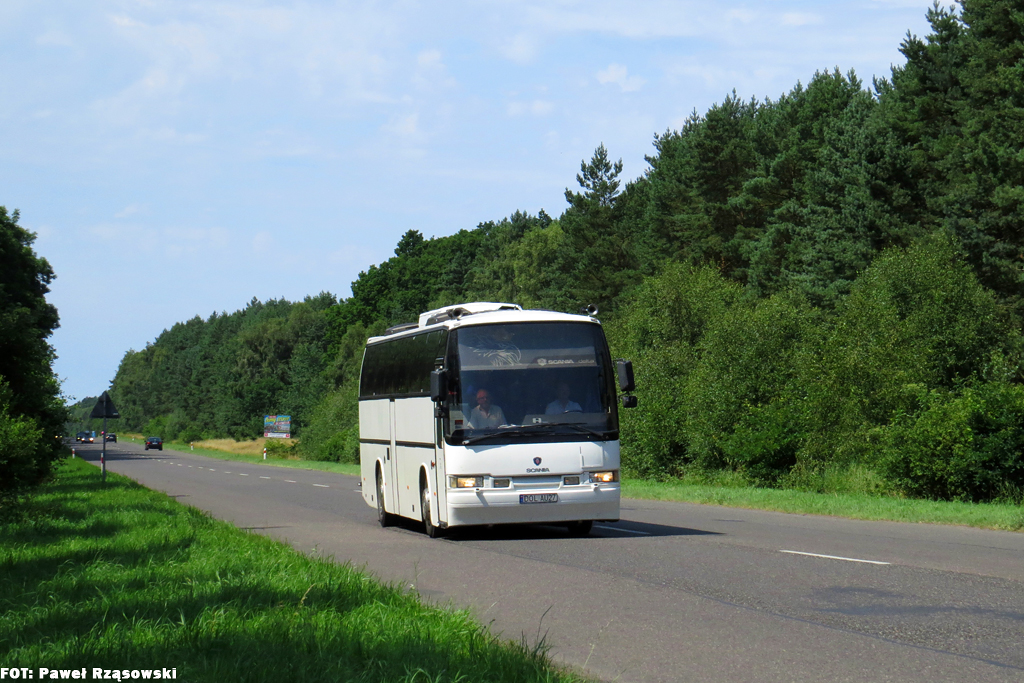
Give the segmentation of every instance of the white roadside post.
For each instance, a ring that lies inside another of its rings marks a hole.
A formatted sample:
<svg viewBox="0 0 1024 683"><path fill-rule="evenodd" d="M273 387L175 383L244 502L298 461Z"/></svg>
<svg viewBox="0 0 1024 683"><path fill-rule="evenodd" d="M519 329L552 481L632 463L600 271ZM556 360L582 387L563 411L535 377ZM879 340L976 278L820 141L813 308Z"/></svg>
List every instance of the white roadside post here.
<svg viewBox="0 0 1024 683"><path fill-rule="evenodd" d="M119 418L119 414L108 394L105 390L91 412L90 418L103 418L103 423L101 459L101 479L104 483L106 479L106 467L105 458L106 444L107 418L111 418L115 419Z"/></svg>

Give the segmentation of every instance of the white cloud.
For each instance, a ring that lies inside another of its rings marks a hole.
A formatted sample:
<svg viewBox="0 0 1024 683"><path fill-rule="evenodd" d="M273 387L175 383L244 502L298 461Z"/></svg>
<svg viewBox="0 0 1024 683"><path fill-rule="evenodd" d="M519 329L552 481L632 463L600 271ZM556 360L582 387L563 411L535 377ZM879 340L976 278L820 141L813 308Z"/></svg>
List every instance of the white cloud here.
<svg viewBox="0 0 1024 683"><path fill-rule="evenodd" d="M151 131L144 131L144 136L156 141L175 144L193 145L207 141L207 135L196 133L186 133L180 132L169 126L163 126L159 128Z"/></svg>
<svg viewBox="0 0 1024 683"><path fill-rule="evenodd" d="M412 113L407 115L394 117L386 124L381 128L386 132L405 137L414 136L420 134L419 125L419 113Z"/></svg>
<svg viewBox="0 0 1024 683"><path fill-rule="evenodd" d="M99 119L118 126L133 125L147 119L171 116L183 110L200 91L240 87L251 92L251 84L279 83L311 100L326 99L344 104L394 102L397 98L387 94L404 72L401 58L388 52L397 46L391 14L398 8L334 7L300 4L289 7L252 7L245 3L194 4L180 5L174 2L155 2L122 9L107 19L116 47L133 51L137 60L126 68L136 73L134 80L112 92L101 94L93 105ZM431 63L429 50L418 64L417 78L450 84L441 64Z"/></svg>
<svg viewBox="0 0 1024 683"><path fill-rule="evenodd" d="M527 64L533 61L536 57L538 53L538 41L536 37L524 33L520 33L503 42L499 46L499 52L507 59L516 63L523 64Z"/></svg>
<svg viewBox="0 0 1024 683"><path fill-rule="evenodd" d="M164 257L177 258L184 257L195 258L226 250L231 241L228 231L219 227L192 227L172 226L159 228L137 223L123 223L103 223L92 225L85 230L86 238L92 240L97 239L108 244L103 247L104 252L114 251L123 254L150 256L156 254Z"/></svg>
<svg viewBox="0 0 1024 683"><path fill-rule="evenodd" d="M745 24L751 23L757 16L755 13L743 8L739 8L737 9L732 9L726 13L726 18L729 20L735 20Z"/></svg>
<svg viewBox="0 0 1024 683"><path fill-rule="evenodd" d="M782 15L782 24L788 26L802 26L821 23L823 18L820 15L808 13L796 12L789 12Z"/></svg>
<svg viewBox="0 0 1024 683"><path fill-rule="evenodd" d="M366 265L374 262L374 258L375 254L370 250L365 248L353 245L347 245L340 249L334 250L328 253L326 258L327 262L333 265L346 265L353 266L361 270L365 269Z"/></svg>
<svg viewBox="0 0 1024 683"><path fill-rule="evenodd" d="M134 215L138 213L143 209L142 205L138 204L130 204L120 211L113 216L116 218L125 218L129 216Z"/></svg>
<svg viewBox="0 0 1024 683"><path fill-rule="evenodd" d="M646 81L642 78L638 76L629 76L627 67L614 63L609 65L606 69L602 70L597 73L597 80L602 84L617 84L623 92L630 92L639 90Z"/></svg>
<svg viewBox="0 0 1024 683"><path fill-rule="evenodd" d="M597 32L623 36L633 39L664 37L703 36L725 33L723 18L729 14L716 5L688 0L652 0L645 2L624 3L613 0L591 0L586 2L573 2L553 3L544 1L531 3L522 13L530 24L550 33L584 33Z"/></svg>
<svg viewBox="0 0 1024 683"><path fill-rule="evenodd" d="M552 112L554 108L554 104L549 101L537 99L530 102L513 101L508 104L507 111L508 115L513 117L528 114L536 116L544 116Z"/></svg>
<svg viewBox="0 0 1024 683"><path fill-rule="evenodd" d="M35 42L39 45L45 46L68 47L72 47L74 44L70 36L66 33L59 30L52 29L46 31L38 36Z"/></svg>
<svg viewBox="0 0 1024 683"><path fill-rule="evenodd" d="M252 251L259 255L272 253L275 248L276 241L270 231L264 230L256 233L252 239Z"/></svg>
<svg viewBox="0 0 1024 683"><path fill-rule="evenodd" d="M416 65L413 80L414 84L421 90L433 90L439 87L446 88L456 86L456 81L448 73L440 51L436 49L421 51L416 57Z"/></svg>

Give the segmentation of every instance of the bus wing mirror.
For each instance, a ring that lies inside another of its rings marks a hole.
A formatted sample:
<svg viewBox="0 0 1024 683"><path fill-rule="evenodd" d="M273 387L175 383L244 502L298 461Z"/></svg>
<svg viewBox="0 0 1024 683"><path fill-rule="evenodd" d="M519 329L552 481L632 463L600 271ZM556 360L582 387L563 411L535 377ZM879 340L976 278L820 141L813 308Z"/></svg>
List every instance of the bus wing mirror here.
<svg viewBox="0 0 1024 683"><path fill-rule="evenodd" d="M631 392L635 390L635 382L633 369L631 361L625 360L617 360L616 363L619 388L623 392Z"/></svg>
<svg viewBox="0 0 1024 683"><path fill-rule="evenodd" d="M441 402L447 397L448 391L447 372L443 369L433 370L430 377L430 393L431 399L435 402Z"/></svg>
<svg viewBox="0 0 1024 683"><path fill-rule="evenodd" d="M628 395L621 396L622 408L635 408L638 404L638 400L636 396Z"/></svg>

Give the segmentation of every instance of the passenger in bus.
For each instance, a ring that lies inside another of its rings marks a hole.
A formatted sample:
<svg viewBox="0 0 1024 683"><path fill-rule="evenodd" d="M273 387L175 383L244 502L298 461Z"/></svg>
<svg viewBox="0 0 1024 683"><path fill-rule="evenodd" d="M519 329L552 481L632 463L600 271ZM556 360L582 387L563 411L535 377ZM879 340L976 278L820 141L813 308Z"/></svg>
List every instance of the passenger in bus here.
<svg viewBox="0 0 1024 683"><path fill-rule="evenodd" d="M556 393L557 398L546 406L545 414L552 415L573 412L582 412L581 406L570 399L571 391L569 385L565 382L558 382Z"/></svg>
<svg viewBox="0 0 1024 683"><path fill-rule="evenodd" d="M476 395L477 405L471 412L469 420L471 428L475 429L490 428L497 427L506 423L505 417L501 408L492 404L490 394L487 389L482 388L478 390Z"/></svg>

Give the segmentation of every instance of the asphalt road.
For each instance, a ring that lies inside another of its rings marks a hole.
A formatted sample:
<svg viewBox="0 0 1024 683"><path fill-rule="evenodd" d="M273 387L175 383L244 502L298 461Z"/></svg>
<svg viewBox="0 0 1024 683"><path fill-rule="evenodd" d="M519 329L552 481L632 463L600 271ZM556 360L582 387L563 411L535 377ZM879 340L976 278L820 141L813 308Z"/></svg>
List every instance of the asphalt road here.
<svg viewBox="0 0 1024 683"><path fill-rule="evenodd" d="M568 538L564 528L538 526L480 529L439 540L429 540L415 524L385 530L377 526L375 511L362 502L357 477L216 460L172 451L143 451L141 444L108 444L107 468L243 528L284 540L301 551L322 554L363 567L383 579L416 589L426 599L468 608L484 623L507 638L549 644L555 659L608 681L1024 681L1024 534L913 524L867 522L674 503L623 500L621 523L597 525L590 538ZM77 448L80 456L98 462L99 444Z"/></svg>

